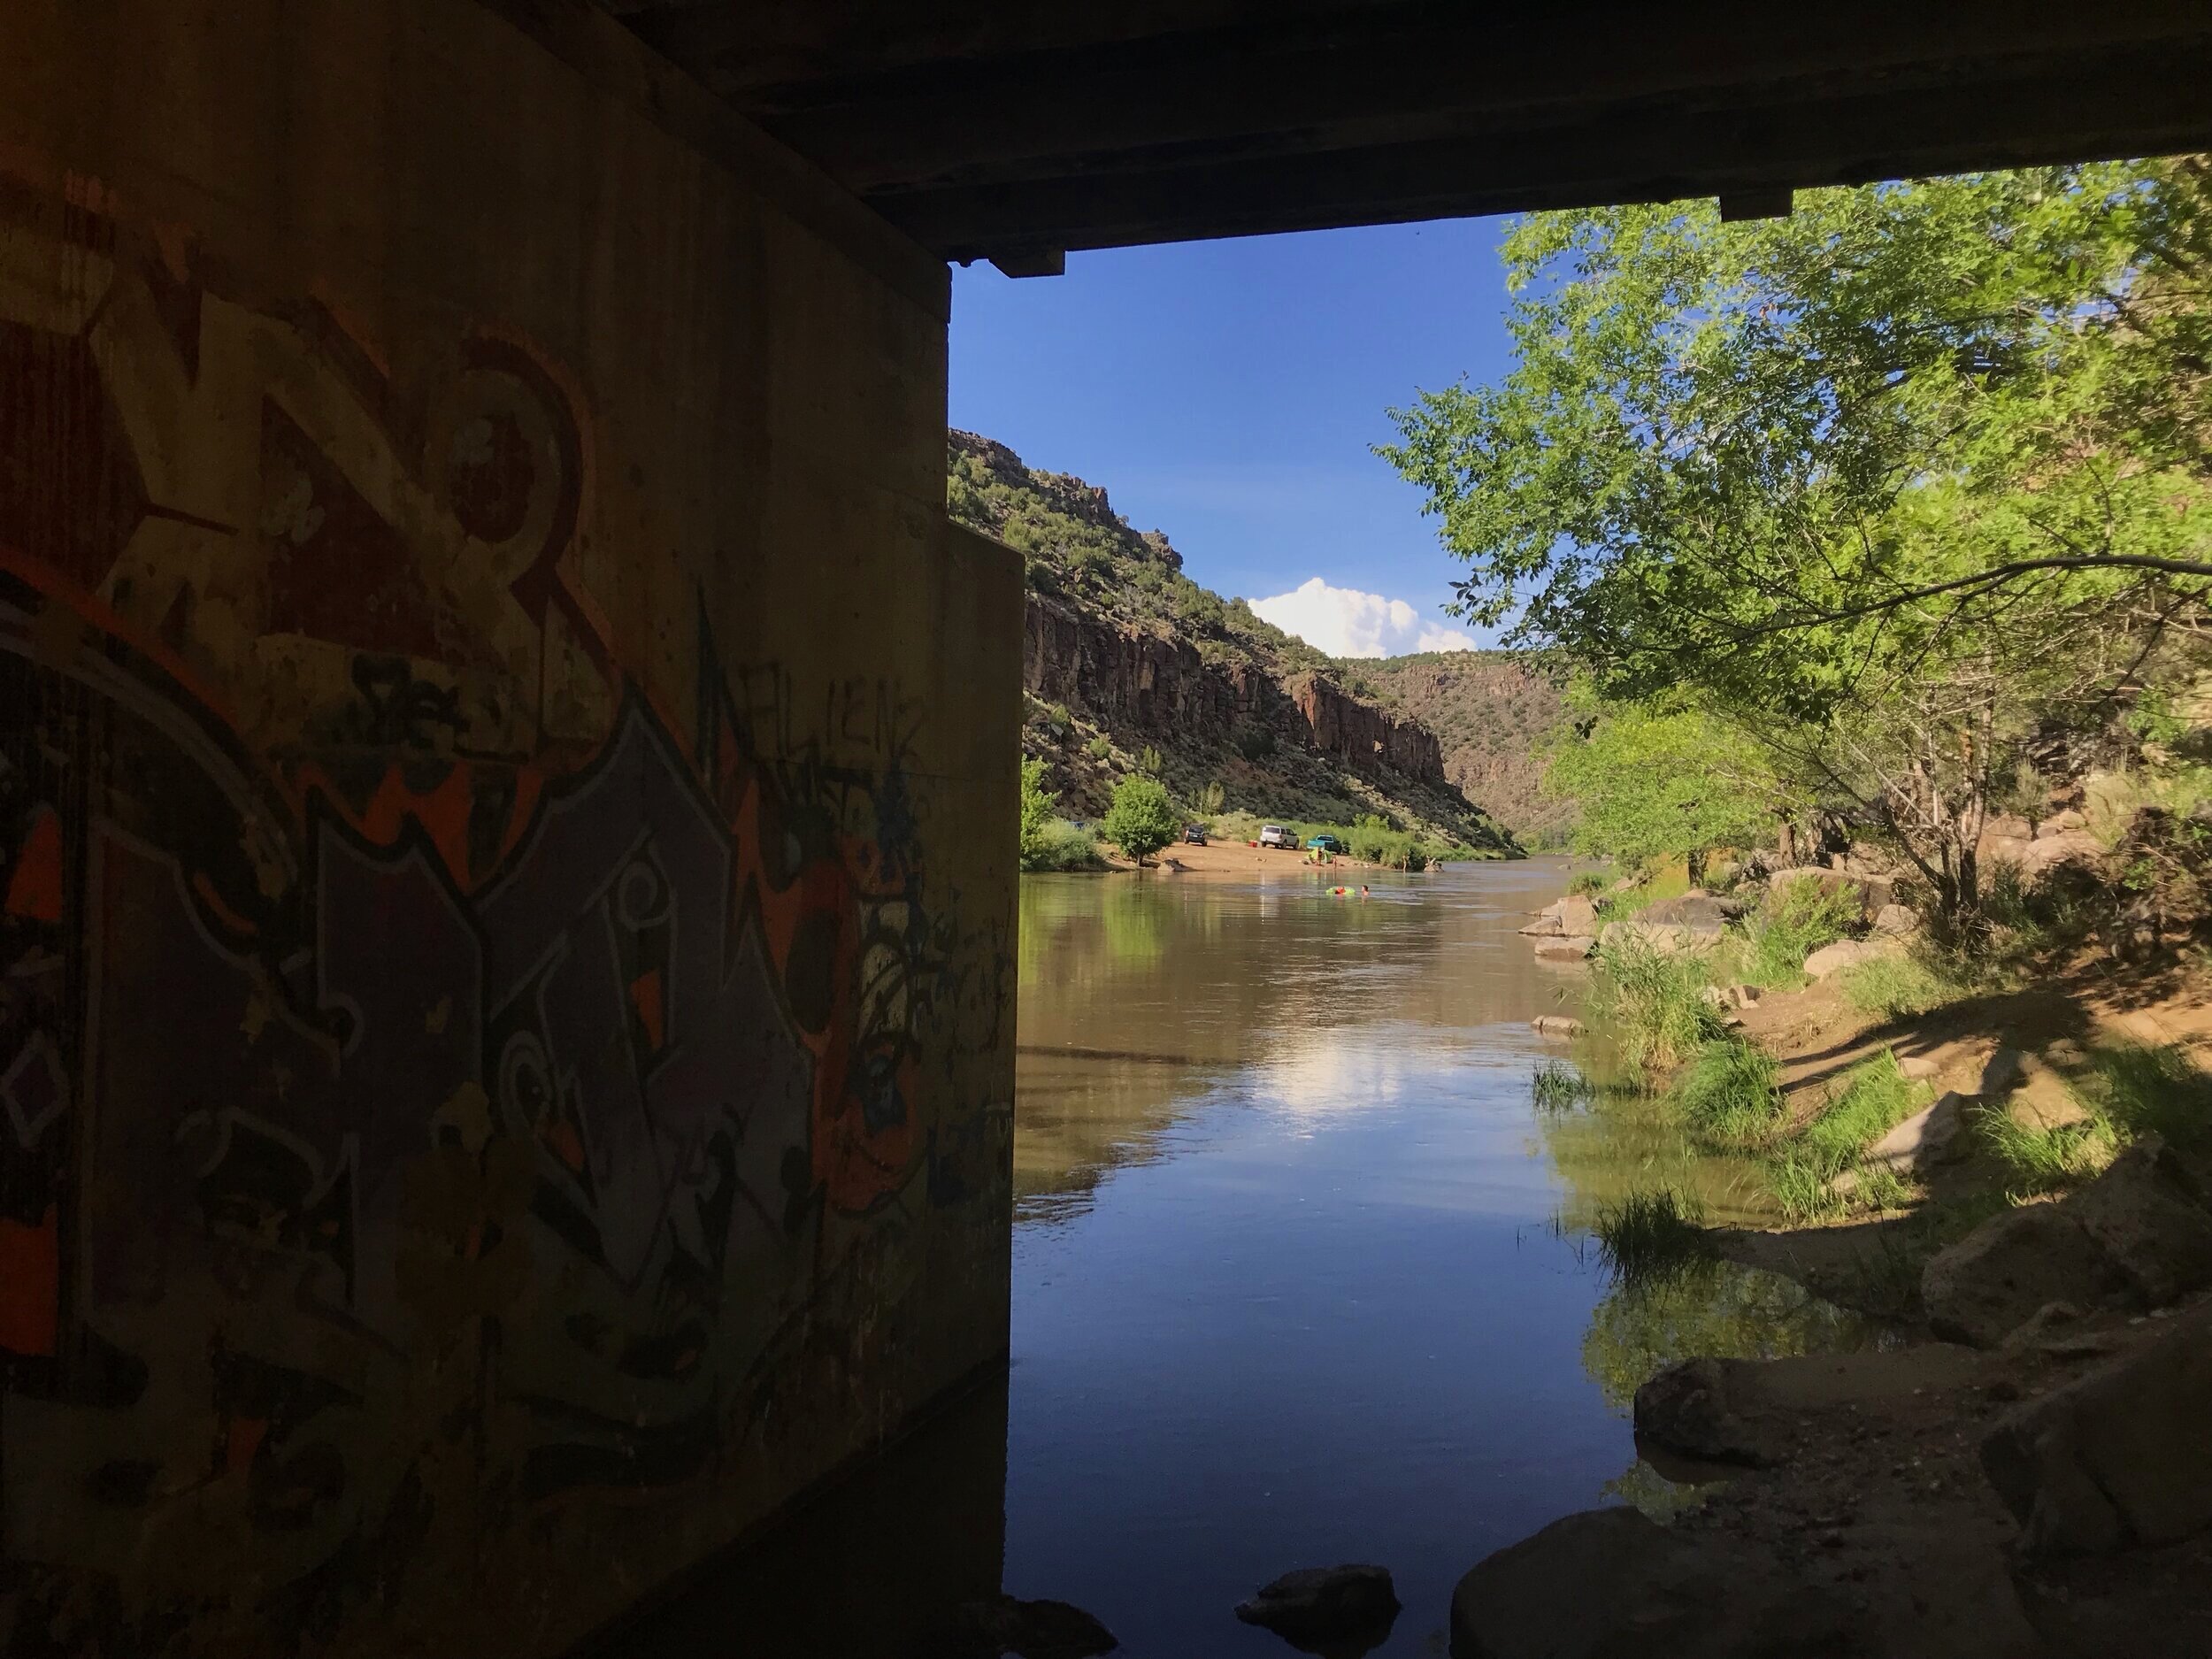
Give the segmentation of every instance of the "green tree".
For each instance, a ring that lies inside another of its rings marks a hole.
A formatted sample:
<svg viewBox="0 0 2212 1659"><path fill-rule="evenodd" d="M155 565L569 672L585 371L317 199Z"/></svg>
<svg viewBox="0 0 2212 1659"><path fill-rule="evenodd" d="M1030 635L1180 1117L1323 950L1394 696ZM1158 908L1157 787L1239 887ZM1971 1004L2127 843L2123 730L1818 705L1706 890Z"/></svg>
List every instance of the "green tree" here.
<svg viewBox="0 0 2212 1659"><path fill-rule="evenodd" d="M1020 764L1019 858L1024 871L1041 867L1049 829L1056 814L1056 798L1043 787L1048 765L1042 759L1025 759Z"/></svg>
<svg viewBox="0 0 2212 1659"><path fill-rule="evenodd" d="M1169 844L1179 830L1178 819L1165 788L1155 779L1134 775L1124 778L1117 786L1109 810L1101 826L1102 833L1141 866L1153 855Z"/></svg>
<svg viewBox="0 0 2212 1659"><path fill-rule="evenodd" d="M1574 851L1640 870L1673 857L1683 857L1695 883L1712 849L1764 843L1793 801L1763 750L1742 733L1702 711L1650 703L1599 707L1586 688L1577 687L1569 703L1578 716L1555 741L1542 785L1546 794L1574 799L1581 810L1571 841Z"/></svg>
<svg viewBox="0 0 2212 1659"><path fill-rule="evenodd" d="M1421 394L1383 453L1430 495L1447 547L1470 563L1456 607L1483 622L1513 622L1509 642L1557 650L1617 703L1683 695L1745 730L1897 843L1954 911L1978 902L1973 853L1996 781L2012 776L2032 736L2108 717L2116 698L2208 623L2208 418L2174 387L2201 387L2212 224L2203 166L2185 161L2050 169L1801 195L1790 218L1731 226L1705 204L1537 215L1520 222L1505 244L1518 365L1502 383Z"/></svg>

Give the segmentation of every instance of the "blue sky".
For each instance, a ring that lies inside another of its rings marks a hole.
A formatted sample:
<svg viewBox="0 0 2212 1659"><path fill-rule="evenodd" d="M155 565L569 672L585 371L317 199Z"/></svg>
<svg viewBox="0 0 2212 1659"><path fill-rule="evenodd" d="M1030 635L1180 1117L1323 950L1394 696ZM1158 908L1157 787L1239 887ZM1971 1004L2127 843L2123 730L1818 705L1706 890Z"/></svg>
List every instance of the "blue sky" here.
<svg viewBox="0 0 2212 1659"><path fill-rule="evenodd" d="M1456 566L1435 542L1435 521L1421 517L1422 496L1369 450L1393 433L1385 411L1425 388L1499 378L1510 367L1502 276L1495 251L1504 221L1488 219L1070 255L1064 277L1011 280L984 264L954 272L950 396L951 423L1005 442L1033 466L1073 473L1107 488L1113 504L1137 529L1164 529L1199 583L1256 601L1323 582L1274 614L1325 649L1409 649L1457 626L1439 611Z"/></svg>

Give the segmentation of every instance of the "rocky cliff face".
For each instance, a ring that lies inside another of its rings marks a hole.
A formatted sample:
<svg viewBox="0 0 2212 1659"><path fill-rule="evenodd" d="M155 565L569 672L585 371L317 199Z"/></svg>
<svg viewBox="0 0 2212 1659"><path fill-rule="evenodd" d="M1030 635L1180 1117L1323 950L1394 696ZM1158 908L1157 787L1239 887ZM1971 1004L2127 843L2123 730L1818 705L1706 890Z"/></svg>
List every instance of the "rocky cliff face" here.
<svg viewBox="0 0 2212 1659"><path fill-rule="evenodd" d="M1362 702L1317 674L1302 674L1284 684L1244 664L1209 664L1190 642L1132 631L1032 595L1026 607L1024 663L1025 687L1033 697L1151 734L1233 740L1239 728L1256 726L1370 775L1388 768L1422 783L1446 784L1441 747L1434 733Z"/></svg>

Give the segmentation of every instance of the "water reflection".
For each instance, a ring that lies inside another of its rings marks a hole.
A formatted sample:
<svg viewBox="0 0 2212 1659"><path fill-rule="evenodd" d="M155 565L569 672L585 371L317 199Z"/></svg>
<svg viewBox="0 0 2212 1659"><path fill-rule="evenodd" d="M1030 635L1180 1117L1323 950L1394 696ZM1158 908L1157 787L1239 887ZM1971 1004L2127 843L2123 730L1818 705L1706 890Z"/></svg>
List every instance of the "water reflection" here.
<svg viewBox="0 0 2212 1659"><path fill-rule="evenodd" d="M833 1523L749 1582L768 1601L867 1596L850 1563L888 1559L926 1535L948 1593L1000 1586L1016 1597L1064 1599L1101 1617L1133 1654L1282 1655L1279 1638L1234 1620L1233 1606L1285 1570L1346 1560L1387 1563L1406 1609L1375 1654L1441 1654L1450 1586L1471 1563L1569 1511L1609 1500L1670 1507L1693 1496L1637 1460L1626 1414L1635 1386L1664 1362L1694 1353L1763 1355L1857 1343L1866 1333L1781 1280L1722 1265L1639 1291L1610 1285L1577 1233L1601 1203L1655 1184L1695 1191L1717 1215L1745 1208L1744 1167L1688 1156L1634 1100L1563 1114L1532 1110L1532 1072L1563 1052L1528 1029L1535 1015L1574 1008L1578 977L1538 963L1514 929L1564 887L1560 865L1535 861L1381 880L1367 902L1329 899L1320 879L1259 885L1171 876L1031 879L1022 890L1012 1376L996 1422L938 1471ZM904 1654L892 1635L849 1634L849 1644L759 1641L743 1651ZM870 1630L914 1624L946 1595L902 1587ZM722 1630L748 1628L724 1599Z"/></svg>

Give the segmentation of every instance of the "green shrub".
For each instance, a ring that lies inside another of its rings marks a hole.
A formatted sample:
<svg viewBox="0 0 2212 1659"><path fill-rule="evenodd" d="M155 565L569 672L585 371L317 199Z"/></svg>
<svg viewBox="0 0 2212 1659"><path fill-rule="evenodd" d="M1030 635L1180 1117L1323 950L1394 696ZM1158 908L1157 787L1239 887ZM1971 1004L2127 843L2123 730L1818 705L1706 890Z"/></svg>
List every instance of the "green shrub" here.
<svg viewBox="0 0 2212 1659"><path fill-rule="evenodd" d="M1731 1034L1707 1041L1674 1086L1670 1101L1695 1140L1715 1147L1742 1148L1761 1144L1771 1135L1785 1109L1777 1082L1778 1064L1764 1050Z"/></svg>
<svg viewBox="0 0 2212 1659"><path fill-rule="evenodd" d="M1041 867L1035 862L1041 852L1045 833L1054 818L1056 799L1045 789L1043 780L1048 767L1043 760L1024 760L1019 768L1019 831L1018 855L1021 870L1032 871Z"/></svg>
<svg viewBox="0 0 2212 1659"><path fill-rule="evenodd" d="M1148 744L1141 752L1138 762L1139 770L1148 776L1158 777L1163 769L1163 760L1160 750L1155 746Z"/></svg>
<svg viewBox="0 0 2212 1659"><path fill-rule="evenodd" d="M1025 852L1021 867L1027 872L1097 871L1105 864L1097 849L1095 832L1088 828L1081 828L1064 819L1056 819L1046 825L1039 836L1033 853Z"/></svg>
<svg viewBox="0 0 2212 1659"><path fill-rule="evenodd" d="M1601 1257L1609 1275L1618 1282L1634 1285L1664 1279L1714 1255L1712 1241L1701 1225L1702 1212L1694 1198L1670 1189L1632 1193L1617 1203L1600 1203L1594 1225Z"/></svg>
<svg viewBox="0 0 2212 1659"><path fill-rule="evenodd" d="M1837 978L1844 1002L1861 1013L1896 1019L1917 1016L1966 995L1969 989L1939 969L1913 956L1882 956L1846 968Z"/></svg>
<svg viewBox="0 0 2212 1659"><path fill-rule="evenodd" d="M1769 1165L1769 1186L1783 1214L1789 1221L1800 1223L1824 1218L1843 1211L1845 1200L1832 1188L1830 1173L1824 1173L1812 1158L1799 1152L1786 1152Z"/></svg>
<svg viewBox="0 0 2212 1659"><path fill-rule="evenodd" d="M1586 870L1575 873L1569 882L1568 890L1571 895L1593 897L1603 893L1610 884L1607 872L1601 870Z"/></svg>
<svg viewBox="0 0 2212 1659"><path fill-rule="evenodd" d="M1108 758L1112 753L1112 745L1110 738L1103 733L1092 737L1087 746L1087 752L1094 758L1102 760Z"/></svg>
<svg viewBox="0 0 2212 1659"><path fill-rule="evenodd" d="M1141 775L1124 778L1116 787L1110 809L1100 827L1103 835L1140 864L1174 839L1180 824L1165 789L1156 780Z"/></svg>
<svg viewBox="0 0 2212 1659"><path fill-rule="evenodd" d="M1622 937L1601 945L1593 962L1588 1001L1594 1022L1604 1026L1614 1040L1627 1073L1646 1089L1709 1041L1724 1035L1717 1011L1701 995L1709 979L1709 964L1701 955L1663 953L1646 941Z"/></svg>

